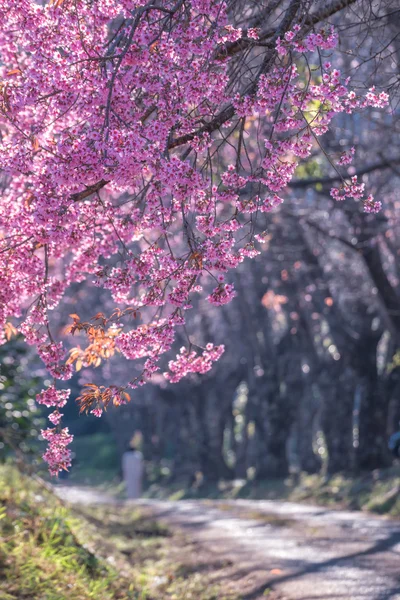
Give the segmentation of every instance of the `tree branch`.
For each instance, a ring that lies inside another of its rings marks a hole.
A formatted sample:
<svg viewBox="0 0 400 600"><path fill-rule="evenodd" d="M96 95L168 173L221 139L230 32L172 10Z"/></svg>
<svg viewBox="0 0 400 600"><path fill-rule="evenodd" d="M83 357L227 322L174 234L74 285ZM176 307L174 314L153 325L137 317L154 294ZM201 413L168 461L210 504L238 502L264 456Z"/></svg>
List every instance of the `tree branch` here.
<svg viewBox="0 0 400 600"><path fill-rule="evenodd" d="M309 16L305 19L302 34L303 34L314 26L354 3L358 0L338 0L334 2ZM229 56L232 56L246 49L251 46L257 46L257 40L246 38L248 29L243 31L244 37L234 42L229 42L219 49L215 57L216 58L221 60ZM260 34L259 41L262 42L273 36L276 30L277 29L270 29ZM263 22L267 15L263 12L254 22L253 27L256 28ZM268 17L269 15L271 11L268 11Z"/></svg>
<svg viewBox="0 0 400 600"><path fill-rule="evenodd" d="M80 201L97 192L110 182L108 181L103 179L96 183L91 186L87 186L86 189L80 192L75 193L71 195L71 199L75 202L76 202Z"/></svg>
<svg viewBox="0 0 400 600"><path fill-rule="evenodd" d="M323 185L328 185L340 181L349 179L355 175L358 177L372 172L376 170L389 168L393 169L393 165L400 165L400 157L393 159L385 159L380 162L374 163L358 170L353 175L347 174L342 177L336 175L328 177L314 178L310 178L291 181L288 186L295 189L304 188L318 184Z"/></svg>

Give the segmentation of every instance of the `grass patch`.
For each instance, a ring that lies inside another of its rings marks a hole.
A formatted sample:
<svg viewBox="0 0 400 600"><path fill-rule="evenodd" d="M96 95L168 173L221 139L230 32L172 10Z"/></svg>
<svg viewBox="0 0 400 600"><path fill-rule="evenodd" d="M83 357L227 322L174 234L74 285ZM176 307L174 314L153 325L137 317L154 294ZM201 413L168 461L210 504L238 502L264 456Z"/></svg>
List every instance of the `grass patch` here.
<svg viewBox="0 0 400 600"><path fill-rule="evenodd" d="M210 563L208 557L200 559L195 544L188 541L180 534L172 533L144 510L127 505L67 507L41 482L22 475L10 466L0 466L0 600L239 600L236 592L224 593L221 583L214 583L224 572L225 564Z"/></svg>
<svg viewBox="0 0 400 600"><path fill-rule="evenodd" d="M140 583L143 599L168 600L240 600L236 593L225 593L220 585L212 580L228 566L225 560L212 562L200 560L196 546L181 534L171 532L164 526L158 522L144 509L137 510L128 505L114 506L97 505L93 507L83 506L79 508L80 513L93 524L102 537L129 560L132 579Z"/></svg>
<svg viewBox="0 0 400 600"><path fill-rule="evenodd" d="M262 524L270 525L274 527L293 527L297 522L293 519L281 517L276 514L254 510L252 511L248 511L241 513L241 517L245 519L255 520L264 523Z"/></svg>
<svg viewBox="0 0 400 600"><path fill-rule="evenodd" d="M400 467L391 467L391 468L378 470L355 477L343 474L336 475L328 479L320 476L303 476L298 485L291 494L290 499L301 501L310 501L323 505L360 510L366 510L392 516L400 519Z"/></svg>
<svg viewBox="0 0 400 600"><path fill-rule="evenodd" d="M347 474L339 474L328 478L322 475L312 475L302 474L277 480L261 481L222 482L214 485L207 485L188 489L177 483L172 487L151 486L147 492L148 497L175 499L201 498L210 500L221 499L231 500L238 499L257 499L284 500L298 502L308 502L334 508L345 508L357 510L367 510L381 514L386 514L396 518L400 518L400 467L396 466L386 469L377 470L354 477ZM223 504L219 504L217 508L224 509ZM232 508L227 503L227 509Z"/></svg>
<svg viewBox="0 0 400 600"><path fill-rule="evenodd" d="M34 599L47 600L127 599L139 598L129 580L121 578L119 573L103 559L99 558L90 546L89 539L84 538L84 524L80 521L50 493L36 482L20 474L12 467L0 467L0 600Z"/></svg>

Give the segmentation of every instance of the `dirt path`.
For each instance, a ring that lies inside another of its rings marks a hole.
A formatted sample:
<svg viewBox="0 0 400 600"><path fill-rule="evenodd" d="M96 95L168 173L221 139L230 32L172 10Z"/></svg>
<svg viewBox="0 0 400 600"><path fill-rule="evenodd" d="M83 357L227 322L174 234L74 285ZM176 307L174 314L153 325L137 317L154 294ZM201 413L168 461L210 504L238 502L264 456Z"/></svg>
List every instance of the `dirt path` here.
<svg viewBox="0 0 400 600"><path fill-rule="evenodd" d="M400 600L400 522L357 512L337 511L287 502L267 501L181 501L177 502L142 500L134 504L147 507L156 517L169 525L183 530L199 544L199 551L209 553L211 563L217 560L229 560L235 565L231 576L239 581L246 579L250 592L245 595L246 600L265 598L270 587L282 598L290 600ZM83 489L66 487L60 489L60 496L72 502L108 502L109 498Z"/></svg>

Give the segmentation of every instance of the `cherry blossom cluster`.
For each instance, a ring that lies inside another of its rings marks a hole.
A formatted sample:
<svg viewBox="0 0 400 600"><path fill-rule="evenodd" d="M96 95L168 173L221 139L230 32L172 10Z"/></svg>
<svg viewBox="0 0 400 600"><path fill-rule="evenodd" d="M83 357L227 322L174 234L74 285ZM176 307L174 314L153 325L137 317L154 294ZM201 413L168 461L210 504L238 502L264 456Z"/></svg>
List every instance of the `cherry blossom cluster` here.
<svg viewBox="0 0 400 600"><path fill-rule="evenodd" d="M73 441L73 436L69 434L67 428L58 431L57 426L60 424L63 414L58 410L67 404L70 393L70 389L58 390L53 385L37 394L36 399L37 403L49 407L55 407L54 411L47 416L50 421L56 428L50 428L41 432L43 437L49 444L48 448L42 457L49 464L49 470L52 475L57 475L59 471L68 469L71 464L71 451L66 447Z"/></svg>
<svg viewBox="0 0 400 600"><path fill-rule="evenodd" d="M320 49L333 49L337 44L338 39L335 31L332 27L326 32L312 33L304 38L299 38L299 32L302 30L299 24L293 26L292 30L286 32L283 39L279 37L277 41L277 50L280 55L285 55L293 49L298 52L312 52L319 48Z"/></svg>
<svg viewBox="0 0 400 600"><path fill-rule="evenodd" d="M48 447L42 458L49 464L49 471L51 475L55 476L62 470L67 470L71 465L71 451L67 446L72 443L73 437L69 432L68 428L64 428L60 430L56 428L50 428L41 431L41 435L48 443Z"/></svg>
<svg viewBox="0 0 400 600"><path fill-rule="evenodd" d="M36 396L36 400L39 404L43 404L47 407L55 407L59 408L65 406L70 394L70 390L56 390L54 386L51 386L41 392Z"/></svg>
<svg viewBox="0 0 400 600"><path fill-rule="evenodd" d="M210 303L214 305L218 306L229 303L233 298L236 295L234 290L234 286L231 284L226 284L220 283L212 292L207 298Z"/></svg>
<svg viewBox="0 0 400 600"><path fill-rule="evenodd" d="M356 148L352 147L348 150L343 152L338 162L338 164L342 166L351 164L353 160L355 152L355 149Z"/></svg>
<svg viewBox="0 0 400 600"><path fill-rule="evenodd" d="M212 364L220 358L224 351L224 345L216 346L210 343L209 343L201 354L199 354L195 351L191 351L185 347L181 348L179 353L176 358L168 363L169 371L164 374L166 379L172 383L176 383L186 376L190 373L197 373L204 374L212 368Z"/></svg>
<svg viewBox="0 0 400 600"><path fill-rule="evenodd" d="M334 49L338 38L332 28L302 35L299 24L275 38L268 69L262 69L251 86L231 81L231 56L223 51L243 37L256 46L260 31L237 29L229 21L227 6L218 0L165 1L156 3L139 0L98 0L94 2L46 2L3 0L0 6L0 125L1 129L0 164L4 188L0 202L0 330L15 318L26 341L34 346L54 380L68 380L75 370L111 357L115 349L138 364L140 375L126 384L134 390L164 368L162 358L172 352L177 330L185 324L186 311L192 308L194 295L203 293L207 301L216 307L230 302L236 295L232 284L224 280L231 269L260 253L255 244L264 240L255 220L262 213L268 213L279 205L300 161L309 157L318 137L326 133L335 114L371 107L384 108L388 96L371 88L364 97L356 94L329 63L323 63L320 74L312 72L306 86L297 64L303 54ZM51 314L74 284L85 282L109 291L119 309L92 328L84 326L78 332L87 333L89 347L71 352L55 333ZM67 446L72 437L59 426L66 393L52 387L38 395L38 403L57 407L49 420L57 427L42 434L50 442L45 457L52 473L70 463ZM191 373L206 373L223 352L222 345L194 349L191 341L170 363L165 377L172 383ZM349 197L363 200L366 211L375 212L380 206L370 195L364 200L364 184L354 179L331 192L336 201ZM125 391L110 387L99 394L86 393L86 408L98 417L103 412L99 397L116 404L125 402ZM259 151L249 168L240 159L244 149L236 130L253 131ZM347 154L340 164L349 164Z"/></svg>
<svg viewBox="0 0 400 600"><path fill-rule="evenodd" d="M375 200L372 194L370 194L364 199L365 189L365 183L358 183L357 176L352 176L349 184L345 181L339 188L333 188L330 190L330 194L333 199L337 201L342 201L348 198L352 198L357 201L362 200L364 212L369 213L377 213L381 210L382 206L381 202Z"/></svg>
<svg viewBox="0 0 400 600"><path fill-rule="evenodd" d="M379 201L375 200L372 194L368 195L368 196L364 202L364 212L372 214L374 214L379 213L382 208L382 203Z"/></svg>

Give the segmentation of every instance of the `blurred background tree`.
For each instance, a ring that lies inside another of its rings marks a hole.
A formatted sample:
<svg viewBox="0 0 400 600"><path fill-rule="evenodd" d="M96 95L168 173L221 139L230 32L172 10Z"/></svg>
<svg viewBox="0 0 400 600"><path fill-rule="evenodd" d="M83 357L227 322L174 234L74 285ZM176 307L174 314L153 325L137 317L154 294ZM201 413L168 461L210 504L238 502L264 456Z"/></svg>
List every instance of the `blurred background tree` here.
<svg viewBox="0 0 400 600"><path fill-rule="evenodd" d="M331 474L346 471L354 473L384 468L392 463L387 444L389 436L398 429L400 418L400 216L400 135L399 102L400 62L400 13L397 0L358 0L328 19L340 33L340 52L329 58L362 94L373 85L390 92L391 106L385 113L372 109L361 114L336 116L334 128L321 138L324 153L316 142L312 156L299 166L283 206L259 221L259 228L268 230L262 253L230 275L239 295L231 304L218 309L199 299L188 321L187 332L198 340L226 345L226 353L207 376L193 376L173 386L155 376L155 384L136 390L130 404L108 410L102 419L80 416L73 401L65 407L65 424L75 436L73 448L80 461L72 466L72 476L89 482L119 477L121 456L134 434L140 432L140 447L146 460L149 483L182 481L187 486L200 478L212 482L235 478L252 480L282 478L295 471ZM33 401L35 381L30 360L16 339L12 347L0 348L2 362L0 408L1 456L29 449L40 427ZM356 173L384 207L380 215L365 215L357 202L334 203L329 195L330 187L341 182L332 162L354 145L357 149L355 160L346 168L348 177ZM97 311L112 312L114 304L105 291L84 283L73 286L67 299L55 310L54 321L62 329L78 305L83 319L90 319ZM106 365L75 375L68 385L76 399L84 382L123 384L132 376L132 365L116 354ZM256 19L265 11L272 25L288 4L284 1L251 3L246 0L232 3L232 22L240 28L249 17ZM250 162L261 134L254 135L256 123L249 116L243 124L239 158L233 145L221 157L221 169L245 156ZM71 338L71 347L79 344L78 336Z"/></svg>
<svg viewBox="0 0 400 600"><path fill-rule="evenodd" d="M40 377L32 367L32 359L26 346L20 338L15 338L5 346L0 346L0 461L4 461L10 458L14 458L20 463L34 463L37 467L41 459L38 455L40 447L38 440L41 428L45 422L35 401L35 396L39 389Z"/></svg>

